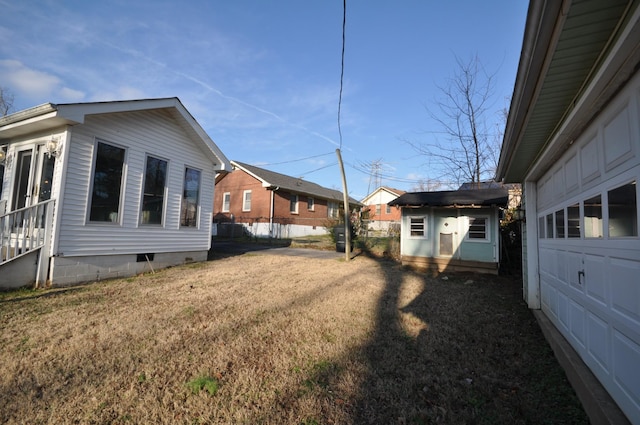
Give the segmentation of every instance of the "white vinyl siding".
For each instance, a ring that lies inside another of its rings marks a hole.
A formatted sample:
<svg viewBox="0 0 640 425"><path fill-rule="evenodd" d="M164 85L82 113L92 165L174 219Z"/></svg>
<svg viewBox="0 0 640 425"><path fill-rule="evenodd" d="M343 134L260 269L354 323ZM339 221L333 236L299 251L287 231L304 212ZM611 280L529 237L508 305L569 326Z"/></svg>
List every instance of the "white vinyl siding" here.
<svg viewBox="0 0 640 425"><path fill-rule="evenodd" d="M91 116L87 116L85 124L72 127L70 133L70 142L65 145L67 160L65 182L65 197L61 202L59 238L55 255L67 256L136 253L148 253L153 245L153 252L168 252L205 250L209 247L214 188L214 173L212 165L202 153L202 149L189 139L170 114L164 111L144 111ZM96 137L127 148L127 169L122 197L120 226L109 226L85 222L88 205L93 151ZM164 227L154 226L138 226L146 155L172 159L168 165L167 192ZM185 166L194 167L201 170L200 211L197 229L180 229L180 210Z"/></svg>

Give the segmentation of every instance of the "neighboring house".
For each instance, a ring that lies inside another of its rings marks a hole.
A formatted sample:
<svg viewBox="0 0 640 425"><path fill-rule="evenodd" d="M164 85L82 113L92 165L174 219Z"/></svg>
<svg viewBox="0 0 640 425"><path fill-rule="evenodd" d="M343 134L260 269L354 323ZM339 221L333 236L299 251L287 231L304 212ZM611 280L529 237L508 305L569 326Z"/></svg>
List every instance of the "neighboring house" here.
<svg viewBox="0 0 640 425"><path fill-rule="evenodd" d="M215 174L230 171L231 165L223 154L177 98L158 99L70 104L45 104L0 118L0 171L3 176L0 197L3 207L0 211L0 287L5 288L35 284L42 287L46 283L56 286L130 275L167 266L206 259L210 243Z"/></svg>
<svg viewBox="0 0 640 425"><path fill-rule="evenodd" d="M215 209L214 219L218 226L218 236L227 236L223 230L224 225L232 223L241 224L249 235L257 237L287 238L310 235L326 234L325 225L339 217L339 210L343 210L343 192L326 188L310 182L232 160L233 172L221 175L216 180L216 189L214 201ZM357 209L362 205L350 197L350 210Z"/></svg>
<svg viewBox="0 0 640 425"><path fill-rule="evenodd" d="M401 207L401 258L404 265L440 271L475 271L485 273L498 274L500 255L499 217L500 209L506 207L508 200L508 189L500 189L488 189L405 193L388 204L394 207Z"/></svg>
<svg viewBox="0 0 640 425"><path fill-rule="evenodd" d="M578 365L577 353L631 422L640 425L640 240L638 232L640 163L640 1L589 1L555 2L534 0L530 5L526 24L523 47L497 172L497 179L522 184L526 222L523 228L523 272L524 298L542 323L549 322L563 336L556 339L575 351L565 364ZM594 423L600 423L599 396L589 399L585 392L582 402ZM594 387L586 379L575 387ZM568 376L581 378L587 375L568 372ZM624 423L619 417L610 423Z"/></svg>
<svg viewBox="0 0 640 425"><path fill-rule="evenodd" d="M406 192L404 191L382 186L380 186L361 201L365 206L363 209L363 217L368 230L388 232L398 232L400 224L400 212L399 208L393 208L387 204Z"/></svg>

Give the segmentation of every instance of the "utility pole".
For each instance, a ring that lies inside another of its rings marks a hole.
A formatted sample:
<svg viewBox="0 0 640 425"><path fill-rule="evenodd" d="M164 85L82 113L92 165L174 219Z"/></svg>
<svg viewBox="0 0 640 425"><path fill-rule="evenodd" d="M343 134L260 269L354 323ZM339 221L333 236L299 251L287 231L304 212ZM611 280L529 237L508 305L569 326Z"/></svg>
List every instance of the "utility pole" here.
<svg viewBox="0 0 640 425"><path fill-rule="evenodd" d="M336 149L336 153L341 173L343 188L344 217L345 235L345 259L347 262L350 260L351 252L351 242L350 219L350 215L347 184L346 177L342 160L341 155L340 149Z"/></svg>

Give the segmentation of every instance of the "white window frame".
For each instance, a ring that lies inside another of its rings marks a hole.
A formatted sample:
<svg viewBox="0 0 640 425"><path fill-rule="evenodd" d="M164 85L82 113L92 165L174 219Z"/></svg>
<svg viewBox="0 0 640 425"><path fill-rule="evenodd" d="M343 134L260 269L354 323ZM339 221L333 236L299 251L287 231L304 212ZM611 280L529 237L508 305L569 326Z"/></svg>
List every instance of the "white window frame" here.
<svg viewBox="0 0 640 425"><path fill-rule="evenodd" d="M407 237L411 239L428 239L428 216L424 215L416 216L412 215L406 217L407 231ZM414 220L416 221L415 224L418 225L418 221L422 221L422 235L416 235L412 234L413 230Z"/></svg>
<svg viewBox="0 0 640 425"><path fill-rule="evenodd" d="M308 197L307 200L307 210L310 211L314 211L315 209L315 201L313 197Z"/></svg>
<svg viewBox="0 0 640 425"><path fill-rule="evenodd" d="M229 192L224 192L222 196L222 203L221 212L225 212L225 213L230 211L230 203L231 193Z"/></svg>
<svg viewBox="0 0 640 425"><path fill-rule="evenodd" d="M243 212L247 212L251 211L251 195L252 191L250 190L244 190L243 193L243 201L242 210ZM248 194L248 198L247 200L247 196Z"/></svg>
<svg viewBox="0 0 640 425"><path fill-rule="evenodd" d="M290 201L290 213L293 214L298 214L299 209L298 206L299 200L299 196L296 194L291 194Z"/></svg>
<svg viewBox="0 0 640 425"><path fill-rule="evenodd" d="M465 236L465 241L470 242L487 242L490 240L489 235L490 235L491 227L490 217L485 215L480 215L476 216L467 216L467 230ZM474 238L470 237L471 231L470 231L472 224L474 220L484 220L484 238Z"/></svg>

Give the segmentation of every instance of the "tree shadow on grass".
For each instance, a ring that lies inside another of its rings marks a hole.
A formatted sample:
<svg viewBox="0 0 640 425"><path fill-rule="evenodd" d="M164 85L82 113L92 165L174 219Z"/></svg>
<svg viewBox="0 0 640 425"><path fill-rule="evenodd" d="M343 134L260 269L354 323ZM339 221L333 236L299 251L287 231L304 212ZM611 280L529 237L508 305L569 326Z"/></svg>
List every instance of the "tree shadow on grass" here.
<svg viewBox="0 0 640 425"><path fill-rule="evenodd" d="M419 277L423 284L423 290L406 305L399 305L403 281L392 270L395 266L388 261L380 267L385 273L385 289L377 305L376 328L368 345L362 347L362 354L367 363L367 376L363 379L358 400L353 401L353 424L359 424L506 423L586 424L588 420L574 392L544 338L534 317L522 300L520 282L507 278L492 276L444 274L434 278L406 269L405 274ZM420 328L419 332L412 332L411 326Z"/></svg>

